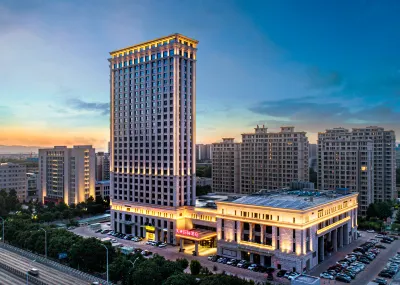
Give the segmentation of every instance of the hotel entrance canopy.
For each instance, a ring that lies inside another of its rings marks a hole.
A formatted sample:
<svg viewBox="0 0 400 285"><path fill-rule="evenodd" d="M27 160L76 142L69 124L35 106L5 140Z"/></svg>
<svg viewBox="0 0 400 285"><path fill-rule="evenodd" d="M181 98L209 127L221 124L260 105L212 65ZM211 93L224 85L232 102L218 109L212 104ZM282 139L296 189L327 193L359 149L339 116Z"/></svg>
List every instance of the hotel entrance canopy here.
<svg viewBox="0 0 400 285"><path fill-rule="evenodd" d="M208 240L209 239L217 236L217 233L209 230L199 229L186 230L184 229L177 229L176 232L176 237L184 238L184 239L196 241Z"/></svg>

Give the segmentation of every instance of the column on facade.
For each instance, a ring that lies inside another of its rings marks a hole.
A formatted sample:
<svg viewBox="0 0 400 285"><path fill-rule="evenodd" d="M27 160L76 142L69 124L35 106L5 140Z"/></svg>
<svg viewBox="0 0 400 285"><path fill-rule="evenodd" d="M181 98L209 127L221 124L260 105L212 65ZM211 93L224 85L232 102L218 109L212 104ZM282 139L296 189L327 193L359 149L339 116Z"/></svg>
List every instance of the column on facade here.
<svg viewBox="0 0 400 285"><path fill-rule="evenodd" d="M184 243L184 239L182 238L180 238L180 251L184 250L183 249Z"/></svg>
<svg viewBox="0 0 400 285"><path fill-rule="evenodd" d="M261 244L265 244L265 240L264 242L265 236L265 232L266 226L261 224L260 227L261 225L261 229L260 236Z"/></svg>
<svg viewBox="0 0 400 285"><path fill-rule="evenodd" d="M249 241L253 241L253 231L254 225L251 223L249 223Z"/></svg>
<svg viewBox="0 0 400 285"><path fill-rule="evenodd" d="M334 229L332 232L332 237L333 247L333 251L336 252L337 252L338 245L337 244L337 229Z"/></svg>
<svg viewBox="0 0 400 285"><path fill-rule="evenodd" d="M319 239L318 242L318 252L320 261L323 261L324 259L324 254L325 256L324 249L324 236L322 236L317 239Z"/></svg>
<svg viewBox="0 0 400 285"><path fill-rule="evenodd" d="M343 243L344 245L348 245L349 243L348 225L349 224L345 224L343 227Z"/></svg>
<svg viewBox="0 0 400 285"><path fill-rule="evenodd" d="M155 237L155 241L158 242L159 240L159 230L160 229L156 228L154 233Z"/></svg>
<svg viewBox="0 0 400 285"><path fill-rule="evenodd" d="M254 257L253 253L250 253L250 262L253 263L254 261Z"/></svg>
<svg viewBox="0 0 400 285"><path fill-rule="evenodd" d="M342 226L338 228L339 242L339 248L343 247L343 226Z"/></svg>
<svg viewBox="0 0 400 285"><path fill-rule="evenodd" d="M237 227L236 231L237 239L237 243L240 243L243 238L242 237L243 234L242 229L242 222L238 221L237 222Z"/></svg>
<svg viewBox="0 0 400 285"><path fill-rule="evenodd" d="M197 241L195 241L195 252L197 256L198 254L198 246L199 242Z"/></svg>

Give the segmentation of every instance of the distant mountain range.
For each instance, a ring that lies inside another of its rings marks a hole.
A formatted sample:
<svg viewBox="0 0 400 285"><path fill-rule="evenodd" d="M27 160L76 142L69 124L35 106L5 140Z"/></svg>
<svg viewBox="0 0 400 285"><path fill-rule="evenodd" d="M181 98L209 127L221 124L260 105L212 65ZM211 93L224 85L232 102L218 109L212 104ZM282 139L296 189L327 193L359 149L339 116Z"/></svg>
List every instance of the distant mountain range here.
<svg viewBox="0 0 400 285"><path fill-rule="evenodd" d="M0 145L0 154L14 154L25 153L29 153L33 152L34 153L38 153L38 149L41 148L45 148L41 146L28 146L10 145Z"/></svg>

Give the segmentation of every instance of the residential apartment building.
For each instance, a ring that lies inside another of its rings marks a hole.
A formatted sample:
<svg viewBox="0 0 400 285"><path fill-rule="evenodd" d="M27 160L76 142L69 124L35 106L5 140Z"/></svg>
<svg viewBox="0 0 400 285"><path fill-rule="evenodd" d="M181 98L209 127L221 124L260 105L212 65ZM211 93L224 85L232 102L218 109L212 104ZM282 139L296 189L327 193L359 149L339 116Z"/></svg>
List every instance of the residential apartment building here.
<svg viewBox="0 0 400 285"><path fill-rule="evenodd" d="M309 168L311 168L315 171L317 171L317 144L309 144Z"/></svg>
<svg viewBox="0 0 400 285"><path fill-rule="evenodd" d="M5 189L8 193L11 189L15 190L19 201L22 202L26 199L27 193L27 185L26 166L24 165L12 163L0 163L0 190Z"/></svg>
<svg viewBox="0 0 400 285"><path fill-rule="evenodd" d="M221 143L213 143L212 148L213 155L212 162L212 188L213 192L240 193L240 143L236 143L233 138L223 138Z"/></svg>
<svg viewBox="0 0 400 285"><path fill-rule="evenodd" d="M95 177L96 181L110 180L110 160L109 153L99 152L97 153L96 154L96 166Z"/></svg>
<svg viewBox="0 0 400 285"><path fill-rule="evenodd" d="M110 65L111 99L111 173L112 225L114 230L172 243L176 243L176 228L185 228L184 221L177 219L180 208L194 205L196 184L195 174L196 168L195 151L196 131L196 63L197 41L179 34L167 36L111 52Z"/></svg>
<svg viewBox="0 0 400 285"><path fill-rule="evenodd" d="M106 181L96 181L95 190L95 195L96 197L100 197L104 200L106 197L110 197L110 181L108 180L104 180Z"/></svg>
<svg viewBox="0 0 400 285"><path fill-rule="evenodd" d="M210 144L196 144L196 160L199 162L204 161L208 161L212 159L213 157L212 149L212 145Z"/></svg>
<svg viewBox="0 0 400 285"><path fill-rule="evenodd" d="M39 149L39 171L38 188L40 192L42 202L46 203L50 201L55 203L62 202L69 204L76 204L87 200L90 196L95 197L95 149L88 145L81 145L68 148L65 146L56 146L53 148L43 149Z"/></svg>
<svg viewBox="0 0 400 285"><path fill-rule="evenodd" d="M257 192L262 189L277 189L287 187L291 181L309 181L308 159L309 151L309 143L305 132L294 131L294 127L281 127L280 132L268 132L267 128L263 126L261 127L257 126L254 133L248 133L242 134L240 167L241 171L240 192L244 194Z"/></svg>
<svg viewBox="0 0 400 285"><path fill-rule="evenodd" d="M399 169L400 169L400 143L396 148L395 150L396 154L396 168Z"/></svg>
<svg viewBox="0 0 400 285"><path fill-rule="evenodd" d="M38 173L34 173L28 172L27 174L26 172L27 178L27 199L28 201L32 200L36 201L39 197L38 196Z"/></svg>
<svg viewBox="0 0 400 285"><path fill-rule="evenodd" d="M294 271L301 273L314 267L332 253L336 252L339 248L348 244L357 238L357 194L339 194L332 191L315 191L302 196L297 190L267 195L255 195L245 196L233 201L217 201L217 232L218 254L225 257L248 261L270 267Z"/></svg>
<svg viewBox="0 0 400 285"><path fill-rule="evenodd" d="M365 215L367 208L370 203L395 199L395 135L393 131L384 131L384 129L379 127L368 127L366 128L353 128L352 131L342 128L336 128L327 130L318 134L318 189L325 189L348 188L350 191L359 193L359 209L361 215Z"/></svg>

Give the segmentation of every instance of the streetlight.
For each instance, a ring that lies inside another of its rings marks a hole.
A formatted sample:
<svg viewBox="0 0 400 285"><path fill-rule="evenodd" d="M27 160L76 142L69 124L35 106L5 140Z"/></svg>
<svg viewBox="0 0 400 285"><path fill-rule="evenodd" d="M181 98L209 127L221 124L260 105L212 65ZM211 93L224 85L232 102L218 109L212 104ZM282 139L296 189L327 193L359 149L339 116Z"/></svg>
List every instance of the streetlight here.
<svg viewBox="0 0 400 285"><path fill-rule="evenodd" d="M38 229L41 230L45 232L45 257L47 260L47 231L43 228Z"/></svg>
<svg viewBox="0 0 400 285"><path fill-rule="evenodd" d="M31 261L28 266L28 269L26 275L26 284L28 285L29 283L29 277L28 274L29 276L29 271L31 267L31 264L35 262L36 260L36 259L32 261Z"/></svg>
<svg viewBox="0 0 400 285"><path fill-rule="evenodd" d="M109 282L109 273L108 258L108 249L106 245L105 247L105 245L101 243L101 244L106 250L106 265L107 281L107 285Z"/></svg>
<svg viewBox="0 0 400 285"><path fill-rule="evenodd" d="M134 266L136 262L139 258L138 256L134 261L133 263L131 260L128 260L132 265L134 269Z"/></svg>
<svg viewBox="0 0 400 285"><path fill-rule="evenodd" d="M2 242L4 243L5 242L4 237L5 239L4 231L5 233L5 221L1 216L0 218L2 222Z"/></svg>

